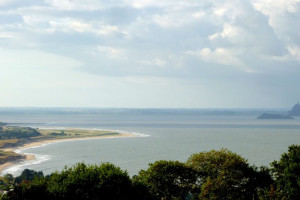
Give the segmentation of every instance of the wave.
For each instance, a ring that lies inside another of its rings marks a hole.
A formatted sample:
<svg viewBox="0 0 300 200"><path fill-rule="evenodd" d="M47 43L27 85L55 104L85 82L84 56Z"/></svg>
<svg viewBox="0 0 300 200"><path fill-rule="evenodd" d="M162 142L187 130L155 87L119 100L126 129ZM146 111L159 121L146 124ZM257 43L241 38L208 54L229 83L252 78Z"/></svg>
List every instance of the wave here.
<svg viewBox="0 0 300 200"><path fill-rule="evenodd" d="M24 155L31 155L35 156L35 159L31 160L25 160L11 166L3 170L0 175L2 176L9 173L15 176L16 176L20 175L23 170L26 169L26 166L39 164L46 161L51 159L51 156L49 155L44 155L28 153L21 153Z"/></svg>
<svg viewBox="0 0 300 200"><path fill-rule="evenodd" d="M30 147L23 147L25 148L20 147L20 148L13 151L16 153L21 154L25 154L25 155L28 153L21 153L26 150L38 148L43 147L48 145L53 144L50 140L49 142L41 143L41 144Z"/></svg>
<svg viewBox="0 0 300 200"><path fill-rule="evenodd" d="M91 130L96 130L109 131L122 133L127 134L129 134L141 137L149 137L150 135L145 134L136 132L128 131L120 130L106 129L88 129Z"/></svg>

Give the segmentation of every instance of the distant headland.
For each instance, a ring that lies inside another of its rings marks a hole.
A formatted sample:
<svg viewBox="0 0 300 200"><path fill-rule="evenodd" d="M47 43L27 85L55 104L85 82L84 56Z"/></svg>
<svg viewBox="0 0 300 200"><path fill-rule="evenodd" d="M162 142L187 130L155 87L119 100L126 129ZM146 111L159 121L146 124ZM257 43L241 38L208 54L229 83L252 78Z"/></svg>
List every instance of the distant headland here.
<svg viewBox="0 0 300 200"><path fill-rule="evenodd" d="M256 118L259 119L294 119L294 118L288 115L280 114L279 114L263 113L263 114Z"/></svg>
<svg viewBox="0 0 300 200"><path fill-rule="evenodd" d="M289 116L300 116L300 105L298 100L298 103L294 105L290 111L288 113Z"/></svg>
<svg viewBox="0 0 300 200"><path fill-rule="evenodd" d="M293 106L291 110L286 113L278 114L277 112L276 114L272 113L264 113L256 118L259 119L294 119L293 116L300 116L300 105L298 100L298 103Z"/></svg>

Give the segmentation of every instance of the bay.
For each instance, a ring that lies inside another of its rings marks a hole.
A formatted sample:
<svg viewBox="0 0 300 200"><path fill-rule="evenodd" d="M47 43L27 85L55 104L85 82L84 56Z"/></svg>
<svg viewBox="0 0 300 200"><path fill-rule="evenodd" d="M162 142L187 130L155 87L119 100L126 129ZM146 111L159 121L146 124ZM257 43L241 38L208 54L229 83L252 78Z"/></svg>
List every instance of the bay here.
<svg viewBox="0 0 300 200"><path fill-rule="evenodd" d="M174 160L185 161L194 153L216 149L226 148L248 159L249 163L259 166L264 165L268 166L273 160L278 160L283 152L287 152L288 146L292 144L300 144L300 117L293 120L257 120L256 117L266 110L250 109L92 109L65 109L60 108L56 109L20 109L0 110L0 121L4 121L12 125L26 126L44 128L77 128L100 129L124 131L137 134L137 137L123 138L114 138L59 142L39 147L21 150L20 153L36 154L36 160L21 163L7 169L3 173L19 174L26 168L43 171L46 175L56 170L62 170L65 165L70 166L82 161L89 164L99 164L103 162L110 162L128 171L130 175L137 174L140 169L147 169L148 163L160 160ZM283 110L273 110L273 112L283 112Z"/></svg>

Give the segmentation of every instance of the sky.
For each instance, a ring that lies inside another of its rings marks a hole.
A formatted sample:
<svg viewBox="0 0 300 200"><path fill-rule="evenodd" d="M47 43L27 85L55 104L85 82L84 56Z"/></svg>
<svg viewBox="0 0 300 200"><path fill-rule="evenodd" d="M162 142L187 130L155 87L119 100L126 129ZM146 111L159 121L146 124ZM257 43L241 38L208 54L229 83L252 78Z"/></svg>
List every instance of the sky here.
<svg viewBox="0 0 300 200"><path fill-rule="evenodd" d="M0 0L0 107L93 107L144 108L280 108L293 106L300 98L300 0L145 0Z"/></svg>

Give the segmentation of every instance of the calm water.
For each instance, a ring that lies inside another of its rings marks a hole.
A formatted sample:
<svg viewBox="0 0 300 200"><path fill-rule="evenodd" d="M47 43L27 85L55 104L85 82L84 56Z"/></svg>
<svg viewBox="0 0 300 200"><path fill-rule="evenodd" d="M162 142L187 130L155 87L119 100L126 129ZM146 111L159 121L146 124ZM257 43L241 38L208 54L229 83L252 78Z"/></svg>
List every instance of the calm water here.
<svg viewBox="0 0 300 200"><path fill-rule="evenodd" d="M21 153L28 153L36 155L37 159L33 161L21 163L16 166L7 169L2 173L10 173L17 175L26 168L42 171L46 174L62 169L66 165L70 166L81 161L92 164L98 164L102 162L111 162L126 170L132 175L136 174L140 169L146 169L149 163L158 160L175 160L186 161L191 154L214 149L226 148L239 154L248 159L250 164L261 165L267 165L274 160L279 159L281 154L287 151L289 144L300 144L300 117L293 120L256 120L257 115L263 112L255 110L167 110L151 109L147 110L125 109L105 109L95 112L91 109L87 110L74 111L76 112L53 112L40 110L17 112L5 112L0 110L0 121L4 121L12 125L51 128L80 128L117 130L138 133L141 137L127 138L116 138L100 139L65 142L61 142L40 147L22 150Z"/></svg>

